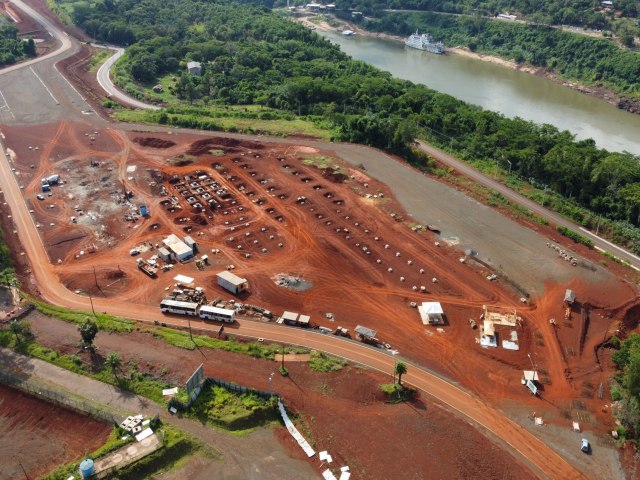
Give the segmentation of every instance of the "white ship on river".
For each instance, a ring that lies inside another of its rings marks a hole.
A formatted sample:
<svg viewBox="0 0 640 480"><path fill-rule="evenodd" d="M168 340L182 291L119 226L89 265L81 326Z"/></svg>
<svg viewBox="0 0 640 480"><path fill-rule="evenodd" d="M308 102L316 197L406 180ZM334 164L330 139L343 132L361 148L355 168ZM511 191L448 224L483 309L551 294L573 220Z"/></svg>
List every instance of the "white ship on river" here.
<svg viewBox="0 0 640 480"><path fill-rule="evenodd" d="M433 42L431 36L427 33L419 34L417 30L415 34L411 34L405 42L405 45L413 48L421 50L425 50L432 53L439 54L444 54L445 48L443 42Z"/></svg>

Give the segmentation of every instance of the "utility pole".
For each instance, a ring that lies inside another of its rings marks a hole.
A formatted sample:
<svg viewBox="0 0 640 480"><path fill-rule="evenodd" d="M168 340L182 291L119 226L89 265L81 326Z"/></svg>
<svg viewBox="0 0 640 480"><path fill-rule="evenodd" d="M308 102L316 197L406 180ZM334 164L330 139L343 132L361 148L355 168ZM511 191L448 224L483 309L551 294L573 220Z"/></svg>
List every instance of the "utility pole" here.
<svg viewBox="0 0 640 480"><path fill-rule="evenodd" d="M23 466L20 461L18 463L22 470L25 477L25 479L29 480L29 477L28 477L26 472Z"/></svg>
<svg viewBox="0 0 640 480"><path fill-rule="evenodd" d="M285 352L285 346L283 342L282 347L282 364L281 366L284 372L285 366L284 358Z"/></svg>
<svg viewBox="0 0 640 480"><path fill-rule="evenodd" d="M92 300L92 295L89 293L88 293L92 310L93 313L95 318L97 318L96 314Z"/></svg>
<svg viewBox="0 0 640 480"><path fill-rule="evenodd" d="M95 283L96 287L99 289L99 287L97 277L95 266L93 266L93 270Z"/></svg>

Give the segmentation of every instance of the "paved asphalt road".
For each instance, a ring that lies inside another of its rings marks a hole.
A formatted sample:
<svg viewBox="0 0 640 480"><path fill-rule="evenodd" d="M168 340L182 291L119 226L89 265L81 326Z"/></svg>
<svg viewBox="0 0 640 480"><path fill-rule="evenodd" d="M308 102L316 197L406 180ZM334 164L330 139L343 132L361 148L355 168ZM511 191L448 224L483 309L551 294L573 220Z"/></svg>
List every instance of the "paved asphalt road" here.
<svg viewBox="0 0 640 480"><path fill-rule="evenodd" d="M555 224L564 226L582 234L592 240L596 247L610 252L630 263L636 270L640 270L640 258L624 249L611 243L563 217L518 193L501 183L486 176L468 164L420 140L419 145L422 150L439 161L477 182L493 190L498 192L511 201L527 208L533 212Z"/></svg>
<svg viewBox="0 0 640 480"><path fill-rule="evenodd" d="M576 479L586 477L552 449L522 427L484 403L471 394L418 366L412 366L406 376L406 381L435 398L463 416L486 429L504 442L515 455L526 461L541 475L550 478ZM0 152L0 186L12 212L15 225L24 250L29 258L43 298L52 303L70 308L89 310L89 299L74 294L61 285L50 264L42 242L4 152L4 147ZM392 371L394 360L388 353L359 343L321 334L269 324L254 322L240 322L236 330L236 334L252 337L260 337L268 340L302 345L331 353L385 372ZM159 319L158 309L150 306L123 304L112 300L94 300L95 308L112 314L149 322ZM181 319L164 318L167 324L184 325L185 321ZM207 330L218 330L216 326L200 325ZM63 98L57 98L58 102L64 102ZM229 327L228 332L232 333L233 329ZM49 83L41 82L46 87Z"/></svg>
<svg viewBox="0 0 640 480"><path fill-rule="evenodd" d="M100 85L111 97L114 97L124 103L132 106L136 108L154 110L159 110L159 107L142 102L120 91L112 82L110 76L110 70L114 63L123 55L125 50L121 48L109 47L108 48L115 51L114 55L107 60L99 69L97 73L97 78Z"/></svg>

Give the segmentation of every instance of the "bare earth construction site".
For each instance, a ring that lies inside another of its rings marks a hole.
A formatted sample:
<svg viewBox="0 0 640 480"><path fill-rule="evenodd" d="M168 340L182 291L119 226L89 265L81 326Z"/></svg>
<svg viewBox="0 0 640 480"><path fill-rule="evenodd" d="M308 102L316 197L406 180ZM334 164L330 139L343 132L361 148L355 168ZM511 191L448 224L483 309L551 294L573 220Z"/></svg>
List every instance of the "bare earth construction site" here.
<svg viewBox="0 0 640 480"><path fill-rule="evenodd" d="M517 415L544 407L520 385L523 368L541 371L540 387L549 405L544 422L565 426L572 419L588 424L604 442L613 425L600 392L603 372L611 368L607 355L597 350L609 331L633 317L635 292L629 285L611 278L597 286L579 279L586 273L578 266L574 279L562 285L547 282L545 296L523 304L520 293L492 276L492 271L468 253L458 251L425 226L416 224L397 202L388 187L338 157L337 152L299 144L266 142L213 135L127 132L65 121L40 127L4 127L6 142L17 176L46 249L54 273L70 291L157 312L158 321L163 322L158 304L176 288L175 275L189 277L194 285L203 288L207 302L217 304L233 297L216 283L216 272L230 270L249 281L250 291L235 300L271 311L274 319L289 310L310 316L312 324L335 330L339 326L352 331L358 324L377 330L380 346L399 350L403 356L453 378L485 400ZM513 326L496 327L498 348L480 348L484 305L491 310L516 309ZM163 261L158 256L168 234L188 236L197 243L198 256L185 261ZM444 311L442 325L424 325L415 306L423 302L440 302ZM578 291L578 301L567 309L562 300L566 287ZM595 454L588 462L607 465L602 472L611 471L610 459ZM240 318L269 320L249 308L242 310ZM139 258L156 266L150 276L137 266ZM501 340L514 340L518 350L500 348ZM54 174L60 178L44 190L43 183ZM148 214L139 215L143 204Z"/></svg>
<svg viewBox="0 0 640 480"><path fill-rule="evenodd" d="M623 475L610 433L614 429L608 383L613 367L606 341L615 331L635 329L639 310L637 285L619 264L603 268L600 254L569 242L550 227L512 218L380 151L349 144L335 144L304 138L274 138L117 125L102 117L95 77L80 66L90 59L89 49L73 41L69 59L58 63L75 87L53 69L54 58L0 76L0 88L7 100L0 110L3 143L8 159L1 176L4 230L26 290L50 302L72 308L103 311L144 321L186 327L186 316L161 314L162 299L188 296L202 303L233 309L239 322L224 324L227 333L305 345L359 361L378 372L349 367L335 374L315 374L302 364L291 365L291 377L273 385L315 441L368 478L422 478L425 471L448 478L514 478L545 475L549 478L617 478ZM125 357L184 378L201 360L199 352L178 350L139 331L126 336L100 335L98 341L104 351L121 348ZM205 368L222 378L268 389L274 363L214 350ZM388 381L396 357L410 364L405 380L422 391L416 402L399 405L385 405L377 383ZM34 326L40 340L50 348L73 354L75 326L43 316ZM248 291L234 295L219 285L218 273L229 272L248 281ZM282 427L276 434L294 458L303 459L301 451ZM522 384L523 370L538 371L537 398ZM220 325L193 317L190 324L214 335ZM594 445L592 455L583 455L577 446L581 435ZM354 331L373 331L364 347ZM29 3L47 16L46 7L34 0ZM429 401L433 399L449 411L444 415ZM572 421L581 424L582 433L571 432ZM60 44L71 41L59 32L54 36ZM322 334L331 332L351 336L351 340ZM445 383L426 369L445 376ZM309 461L319 471L315 457Z"/></svg>

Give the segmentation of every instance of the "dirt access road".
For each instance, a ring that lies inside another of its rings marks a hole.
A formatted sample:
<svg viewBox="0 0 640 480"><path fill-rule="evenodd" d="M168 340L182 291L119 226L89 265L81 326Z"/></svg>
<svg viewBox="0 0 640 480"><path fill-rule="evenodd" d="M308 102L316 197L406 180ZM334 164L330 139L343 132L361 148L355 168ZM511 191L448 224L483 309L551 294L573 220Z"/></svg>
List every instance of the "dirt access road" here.
<svg viewBox="0 0 640 480"><path fill-rule="evenodd" d="M519 433L521 428L478 400L454 386L416 367L414 370L415 378L410 380L420 387L430 389L434 383L433 392L438 393L444 402L473 419L504 439L515 451L519 451L548 476L554 478L578 478L580 474L552 451L532 436ZM74 295L62 287L48 269L46 256L34 225L22 199L20 190L14 181L5 157L3 164L2 180L6 198L14 213L14 220L26 253L32 261L35 276L44 297L54 303L70 307L87 309L89 305L86 299ZM247 322L240 325L239 333L241 334L294 343L303 342L309 346L341 355L364 364L387 371L392 365L392 359L379 351L366 348L360 345L307 333L301 337L298 331L291 331L271 325L255 324ZM108 302L96 302L97 307L122 316L131 316L131 305ZM351 153L358 151L360 157L366 158L372 155L389 158L377 152L355 146L335 145L335 150L351 149ZM139 308L137 315L140 320L150 321L157 317L156 308ZM43 90L39 94L46 98L47 92ZM174 323L183 323L177 319ZM388 168L394 168L393 164Z"/></svg>
<svg viewBox="0 0 640 480"><path fill-rule="evenodd" d="M518 454L543 475L549 478L584 478L582 474L546 445L524 429L472 395L419 367L412 365L406 381L463 415L490 432L509 446L511 451ZM10 206L18 234L32 267L42 297L51 303L69 308L88 310L91 306L86 298L74 294L66 289L49 267L49 261L39 234L13 175L3 149L0 161L0 185ZM388 353L331 336L326 336L311 332L303 332L271 324L252 322L241 322L237 330L239 335L301 345L343 357L381 371L389 371L393 368L394 360ZM95 299L94 306L101 311L107 311L111 314L152 323L157 317L157 308L140 306L133 312L129 304L120 302L116 299L102 300ZM183 320L166 319L167 324L185 325ZM218 331L218 326L205 326L211 331Z"/></svg>

